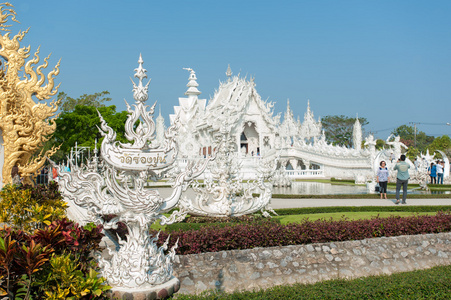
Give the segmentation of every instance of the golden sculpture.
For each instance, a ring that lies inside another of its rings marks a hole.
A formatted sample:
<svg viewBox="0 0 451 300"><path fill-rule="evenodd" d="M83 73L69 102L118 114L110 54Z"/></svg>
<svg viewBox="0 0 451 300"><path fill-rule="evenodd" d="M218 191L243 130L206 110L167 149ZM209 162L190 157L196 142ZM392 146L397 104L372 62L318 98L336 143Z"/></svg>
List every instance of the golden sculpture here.
<svg viewBox="0 0 451 300"><path fill-rule="evenodd" d="M58 149L52 148L43 155L42 151L36 155L55 130L56 125L53 118L58 108L58 103L54 100L49 103L33 102L33 95L39 100L46 100L57 93L59 85L54 88L54 77L59 74L59 61L53 70L46 77L42 72L48 65L49 56L45 58L43 64L34 69L35 65L40 61L38 48L31 60L25 61L30 55L30 46L20 48L20 43L29 29L20 32L12 38L9 37L11 25L6 24L8 20L19 23L16 19L16 13L10 3L2 3L0 7L0 30L6 33L0 36L0 56L4 58L6 62L4 67L0 71L0 128L4 143L4 163L2 173L4 184L11 183L11 170L14 165L18 164L20 174L24 179L24 183L32 183L30 176L34 176L39 169L43 167L46 157L51 155Z"/></svg>

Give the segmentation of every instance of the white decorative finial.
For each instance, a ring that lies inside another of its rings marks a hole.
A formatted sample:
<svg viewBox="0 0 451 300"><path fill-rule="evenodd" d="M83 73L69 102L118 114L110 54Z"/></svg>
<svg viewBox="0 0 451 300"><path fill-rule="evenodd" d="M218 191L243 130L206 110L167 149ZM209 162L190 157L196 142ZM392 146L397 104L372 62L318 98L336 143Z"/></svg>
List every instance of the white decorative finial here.
<svg viewBox="0 0 451 300"><path fill-rule="evenodd" d="M291 110L289 98L287 98L287 113L291 114Z"/></svg>
<svg viewBox="0 0 451 300"><path fill-rule="evenodd" d="M230 64L228 64L228 67L226 73L225 73L228 78L228 82L231 82L232 81L231 77L233 73L232 72L231 67L230 69Z"/></svg>
<svg viewBox="0 0 451 300"><path fill-rule="evenodd" d="M147 86L143 86L143 79L148 77L147 76L146 74L147 70L143 68L143 60L141 54L140 54L138 62L139 64L138 68L137 68L133 71L137 72L133 76L139 79L139 82L137 86L134 81L131 78L131 80L133 84L133 93L135 101L145 102L148 98L148 87L150 83L151 79L146 85Z"/></svg>
<svg viewBox="0 0 451 300"><path fill-rule="evenodd" d="M191 95L196 96L202 93L196 88L199 86L196 80L197 80L197 78L193 69L189 68L182 68L190 72L189 81L187 85L188 89L185 93L185 95L189 96Z"/></svg>

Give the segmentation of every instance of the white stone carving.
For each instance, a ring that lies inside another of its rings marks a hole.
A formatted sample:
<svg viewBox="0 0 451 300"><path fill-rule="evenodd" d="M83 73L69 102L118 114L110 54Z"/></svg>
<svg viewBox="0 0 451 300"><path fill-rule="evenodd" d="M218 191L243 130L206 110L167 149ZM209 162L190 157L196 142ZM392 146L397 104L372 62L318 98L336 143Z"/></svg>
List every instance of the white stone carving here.
<svg viewBox="0 0 451 300"><path fill-rule="evenodd" d="M210 176L205 178L203 182L195 181L190 187L196 192L196 196L193 200L184 196L180 202L181 211L189 213L190 215L219 217L238 216L249 214L261 210L265 216L269 216L268 211L275 213L269 206L272 194L272 185L270 180L274 174L276 162L260 160L258 169L259 175L258 179L253 181L244 182L240 174L241 163L238 159L239 153L234 151L234 141L226 131L222 131L218 148L215 160L209 163L208 169ZM251 194L258 193L261 195L255 197Z"/></svg>
<svg viewBox="0 0 451 300"><path fill-rule="evenodd" d="M356 119L355 123L353 127L353 147L358 151L362 150L361 149L362 137L362 130L361 125L357 116Z"/></svg>
<svg viewBox="0 0 451 300"><path fill-rule="evenodd" d="M149 226L159 218L162 224L169 224L179 219L180 215L174 214L169 218L161 215L177 205L181 195L193 179L203 172L208 160L188 164L184 171L180 171L175 178L172 195L166 198L161 197L157 190L144 188L148 177L159 177L174 164L178 152L176 138L179 124L176 119L174 124L168 128L161 143L154 143L155 124L153 118L155 104L149 108L145 103L148 97L148 88L150 81L144 87L143 79L147 77L146 71L142 66L143 62L141 55L135 75L139 80L138 84L133 83L133 92L135 103L132 108L126 103L129 115L125 125L126 137L132 143L121 143L116 140L116 134L99 113L101 123L100 132L104 138L101 145L100 156L103 164L99 166L96 154L93 161L84 169L72 167L72 172L68 172L58 167L60 190L64 198L86 209L90 221L102 224L105 229L116 228L119 221L125 223L128 229L127 240L119 240L119 249L108 248L111 257L98 259L103 275L114 289L123 290L146 290L174 279L172 272L172 264L177 244L168 250L168 240L159 248L156 244L159 235L152 237L149 233ZM102 218L106 215L116 215L108 223Z"/></svg>

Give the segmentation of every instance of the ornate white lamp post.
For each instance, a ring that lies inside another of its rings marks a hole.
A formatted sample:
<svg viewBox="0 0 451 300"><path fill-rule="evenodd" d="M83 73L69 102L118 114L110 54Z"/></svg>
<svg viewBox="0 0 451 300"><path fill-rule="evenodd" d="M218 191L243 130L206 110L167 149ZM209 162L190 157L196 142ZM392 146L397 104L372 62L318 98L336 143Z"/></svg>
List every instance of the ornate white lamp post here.
<svg viewBox="0 0 451 300"><path fill-rule="evenodd" d="M157 176L169 169L176 159L178 151L175 139L178 122L167 129L163 143L156 143L154 139L155 124L152 118L156 104L149 108L145 103L148 98L148 88L150 81L144 87L143 79L147 77L146 70L142 67L143 61L140 55L139 65L134 76L140 80L137 86L132 80L135 103L132 109L126 102L129 115L125 125L126 138L133 143L121 143L116 140L116 134L100 115L101 125L100 133L105 137L101 144L100 155L102 162L101 172L97 167L97 160L92 167L76 168L71 172L59 171L60 177L59 181L60 189L65 199L73 201L87 211L90 220L102 224L105 229L116 228L119 221L125 223L128 229L127 241L119 240L119 250L108 248L111 258L100 258L102 274L113 288L113 296L121 296L125 293L134 293L138 292L163 294L178 290L179 281L172 274L172 262L177 244L166 253L168 241L158 248L156 244L159 236L151 237L148 228L159 218L162 224L170 224L180 216L174 213L169 219L161 214L176 206L182 193L193 179L203 172L207 163L193 165L189 164L185 171L178 173L174 182L172 195L164 199L157 190L145 189L148 176ZM103 219L104 215L116 215L108 223Z"/></svg>

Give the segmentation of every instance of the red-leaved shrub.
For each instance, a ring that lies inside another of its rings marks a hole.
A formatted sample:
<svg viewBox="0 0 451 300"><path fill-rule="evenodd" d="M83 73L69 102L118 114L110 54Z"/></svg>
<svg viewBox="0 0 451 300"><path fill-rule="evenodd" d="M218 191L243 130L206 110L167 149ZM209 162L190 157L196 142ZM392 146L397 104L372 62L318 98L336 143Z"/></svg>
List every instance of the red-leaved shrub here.
<svg viewBox="0 0 451 300"><path fill-rule="evenodd" d="M170 247L179 239L177 251L180 255L238 249L246 249L258 247L267 247L338 241L359 240L368 238L435 233L451 231L451 212L439 212L435 215L430 216L424 215L419 215L407 217L392 216L387 218L376 217L372 219L351 221L344 218L338 221L321 219L314 221L305 220L298 224L294 223L283 225L274 222L246 223L223 227L212 226L204 227L197 230L171 232ZM166 240L168 233L160 232L159 244Z"/></svg>

